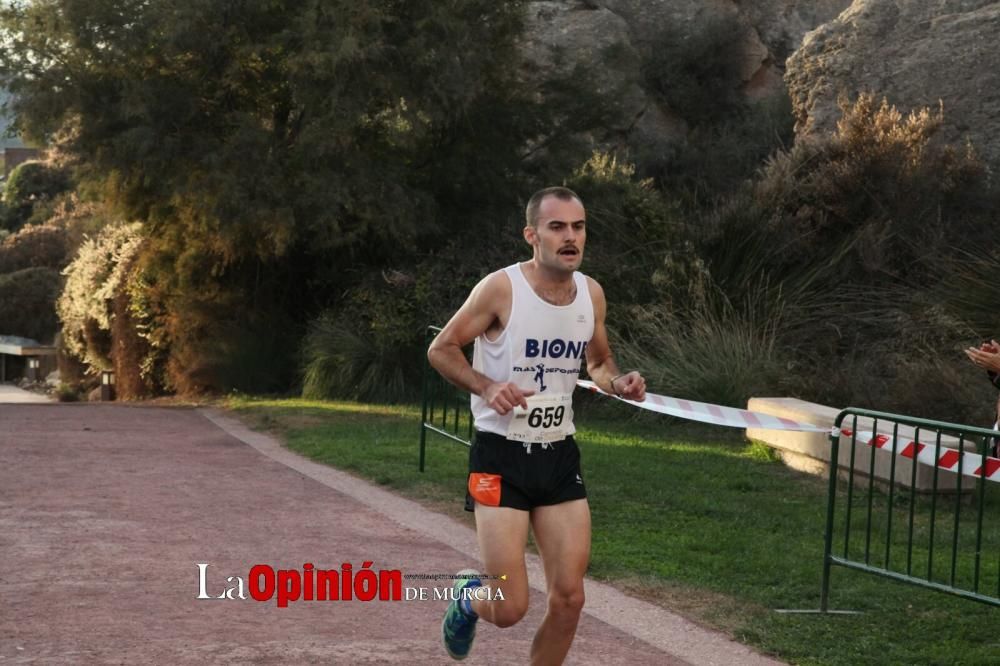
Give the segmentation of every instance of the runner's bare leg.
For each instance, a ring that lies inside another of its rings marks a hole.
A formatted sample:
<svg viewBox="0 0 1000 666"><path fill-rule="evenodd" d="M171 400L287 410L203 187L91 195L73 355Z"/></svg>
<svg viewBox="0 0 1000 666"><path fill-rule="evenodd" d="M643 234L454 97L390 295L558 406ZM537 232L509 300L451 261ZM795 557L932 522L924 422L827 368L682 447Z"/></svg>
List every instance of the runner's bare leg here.
<svg viewBox="0 0 1000 666"><path fill-rule="evenodd" d="M586 498L554 505L537 507L531 511L531 524L544 567L548 594L546 615L534 638L531 653L531 666L546 666L562 664L571 646L584 603L583 579L589 562L591 538L591 521L589 507Z"/></svg>
<svg viewBox="0 0 1000 666"><path fill-rule="evenodd" d="M529 512L506 507L496 507L486 506L477 502L475 508L478 541L484 565L484 573L493 576L507 575L507 580L492 579L482 581L484 586L502 590L504 601L476 599L472 602L472 608L481 618L499 627L508 627L519 621L527 611L529 589L524 557L529 527Z"/></svg>

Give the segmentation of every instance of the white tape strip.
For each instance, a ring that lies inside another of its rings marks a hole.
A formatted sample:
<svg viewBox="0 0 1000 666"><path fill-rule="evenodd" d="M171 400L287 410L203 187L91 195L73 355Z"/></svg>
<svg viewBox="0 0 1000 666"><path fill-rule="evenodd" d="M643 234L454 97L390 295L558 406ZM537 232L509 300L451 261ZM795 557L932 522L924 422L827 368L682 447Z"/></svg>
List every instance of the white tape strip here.
<svg viewBox="0 0 1000 666"><path fill-rule="evenodd" d="M717 405L668 397L647 392L644 402L629 401L606 393L591 381L578 380L577 385L592 391L613 397L638 407L663 414L716 425L741 428L751 428L831 433L831 428L797 421L767 414Z"/></svg>
<svg viewBox="0 0 1000 666"><path fill-rule="evenodd" d="M936 456L936 443L929 444L909 439L896 439L889 435L879 433L875 435L870 431L859 431L856 436L856 441L912 459L916 456L917 460L922 463L975 478L983 477L992 481L1000 481L1000 459L987 456L985 462L985 470L982 469L983 457L977 453L961 452L942 445L939 450L939 455ZM844 428L843 435L850 437L851 431Z"/></svg>
<svg viewBox="0 0 1000 666"><path fill-rule="evenodd" d="M751 411L663 396L647 392L644 402L630 401L608 394L591 381L577 380L577 386L612 397L637 407L672 416L722 426L812 432L822 432L828 434L838 434L837 428L824 427ZM971 477L1000 482L1000 458L986 456L984 471L982 455L965 451L960 454L957 450L942 446L939 455L935 455L935 445L911 440L896 440L891 436L883 434L874 435L871 431L857 432L856 441L912 459L916 457L919 462ZM839 431L845 437L852 437L852 431L846 428Z"/></svg>

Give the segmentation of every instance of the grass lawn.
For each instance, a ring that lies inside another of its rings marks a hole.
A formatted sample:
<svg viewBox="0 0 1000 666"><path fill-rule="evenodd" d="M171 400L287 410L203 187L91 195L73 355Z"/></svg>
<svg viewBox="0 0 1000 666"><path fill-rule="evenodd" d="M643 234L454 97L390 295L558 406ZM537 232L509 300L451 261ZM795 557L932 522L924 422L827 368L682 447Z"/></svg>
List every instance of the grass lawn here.
<svg viewBox="0 0 1000 666"><path fill-rule="evenodd" d="M864 611L850 616L791 615L774 612L775 608L818 609L827 487L825 479L790 471L765 446L745 442L740 431L654 419L630 419L631 408L620 405L596 413L577 413L578 434L593 517L593 549L590 574L705 625L717 628L760 650L797 664L1000 664L1000 609L838 567L833 568L832 608ZM316 402L235 397L227 405L252 426L278 435L295 451L353 473L471 523L471 517L461 510L467 461L467 448L430 434L425 474L417 471L419 412L416 407L391 407L342 402ZM893 511L892 563L904 559L908 498L897 493L891 509L882 493L873 494L872 562L881 561L885 546L884 516ZM1000 546L1000 491L988 495L984 523L984 580L987 592L996 595ZM935 525L934 575L948 575L954 520L953 505L939 505ZM854 491L850 553L863 557L867 492ZM918 499L916 512L914 561L927 568L928 502ZM960 553L971 553L975 506L964 505L959 533ZM958 581L970 577L972 554L956 563Z"/></svg>

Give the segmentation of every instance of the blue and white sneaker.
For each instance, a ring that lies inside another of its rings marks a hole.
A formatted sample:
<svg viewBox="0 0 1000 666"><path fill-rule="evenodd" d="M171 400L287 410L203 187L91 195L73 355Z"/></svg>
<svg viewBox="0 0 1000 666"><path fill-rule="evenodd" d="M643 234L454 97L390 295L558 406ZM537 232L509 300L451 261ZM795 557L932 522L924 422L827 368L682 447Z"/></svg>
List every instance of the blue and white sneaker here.
<svg viewBox="0 0 1000 666"><path fill-rule="evenodd" d="M463 609L462 592L465 588L481 586L481 582L476 571L472 570L463 570L457 573L457 578L453 587L453 599L449 604L442 623L442 632L444 645L450 657L456 660L461 660L468 656L475 638L476 626L478 615L470 615L471 609L469 602L465 602Z"/></svg>

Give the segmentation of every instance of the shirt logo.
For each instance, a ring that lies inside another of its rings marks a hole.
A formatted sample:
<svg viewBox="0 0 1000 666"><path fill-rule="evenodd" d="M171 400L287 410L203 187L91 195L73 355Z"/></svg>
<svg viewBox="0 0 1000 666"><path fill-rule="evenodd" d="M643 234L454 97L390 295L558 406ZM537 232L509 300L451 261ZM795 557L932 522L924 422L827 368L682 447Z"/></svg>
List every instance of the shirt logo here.
<svg viewBox="0 0 1000 666"><path fill-rule="evenodd" d="M539 393L544 392L547 388L544 382L545 370L545 364L539 364L536 366L536 371L535 375L533 379L539 384Z"/></svg>
<svg viewBox="0 0 1000 666"><path fill-rule="evenodd" d="M558 338L550 340L546 339L540 340L529 338L525 339L525 358L562 358L579 359L583 357L588 341L568 341Z"/></svg>

